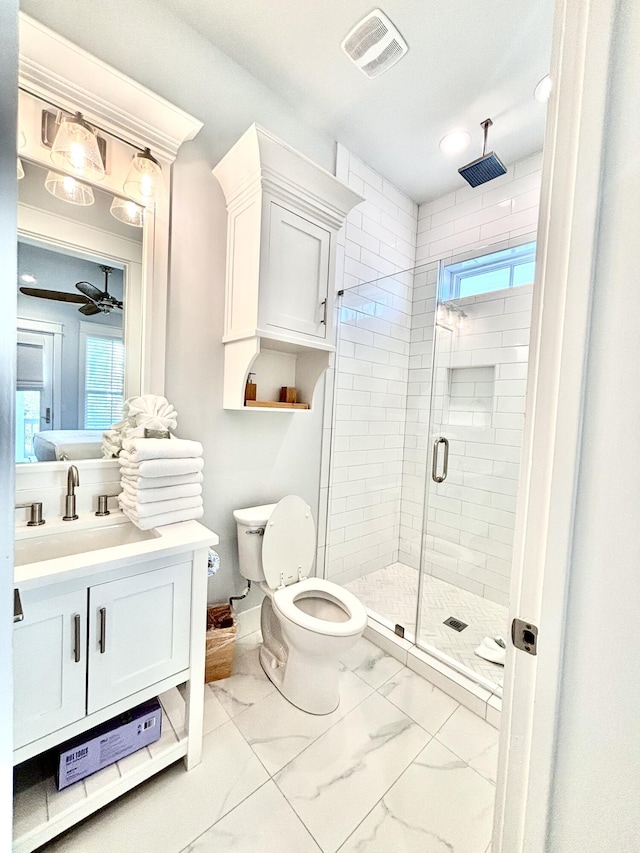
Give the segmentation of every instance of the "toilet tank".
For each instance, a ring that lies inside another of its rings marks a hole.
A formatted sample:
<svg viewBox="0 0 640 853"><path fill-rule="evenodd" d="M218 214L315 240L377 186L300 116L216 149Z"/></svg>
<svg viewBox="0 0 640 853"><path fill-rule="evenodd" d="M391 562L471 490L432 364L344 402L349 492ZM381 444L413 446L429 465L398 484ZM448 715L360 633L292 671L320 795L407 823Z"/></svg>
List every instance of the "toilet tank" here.
<svg viewBox="0 0 640 853"><path fill-rule="evenodd" d="M263 538L261 534L276 504L260 506L237 510L233 513L237 526L239 565L240 573L248 580L260 582L265 580L262 564L262 546Z"/></svg>

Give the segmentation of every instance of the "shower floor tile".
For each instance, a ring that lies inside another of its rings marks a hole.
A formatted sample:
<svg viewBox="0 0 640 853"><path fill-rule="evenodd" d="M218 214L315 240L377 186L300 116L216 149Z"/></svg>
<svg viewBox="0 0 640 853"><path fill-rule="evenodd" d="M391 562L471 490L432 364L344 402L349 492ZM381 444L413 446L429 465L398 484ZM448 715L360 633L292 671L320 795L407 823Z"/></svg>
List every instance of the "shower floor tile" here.
<svg viewBox="0 0 640 853"><path fill-rule="evenodd" d="M419 644L433 646L478 674L499 685L503 684L503 667L484 660L473 653L485 636L506 636L508 624L508 612L506 607L486 599L429 575L424 576ZM402 624L408 634L415 635L416 602L418 591L418 571L399 562L388 566L344 585L359 598L368 609L393 624ZM459 632L443 624L449 616L466 623L468 627Z"/></svg>

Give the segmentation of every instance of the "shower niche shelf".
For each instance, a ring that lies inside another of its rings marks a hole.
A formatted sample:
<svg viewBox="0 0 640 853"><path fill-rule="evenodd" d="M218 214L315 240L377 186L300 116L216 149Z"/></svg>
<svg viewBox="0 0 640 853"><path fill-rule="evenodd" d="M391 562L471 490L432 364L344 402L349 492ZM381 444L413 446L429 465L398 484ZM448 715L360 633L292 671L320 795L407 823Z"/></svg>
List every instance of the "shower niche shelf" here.
<svg viewBox="0 0 640 853"><path fill-rule="evenodd" d="M335 346L334 312L336 247L337 233L349 211L364 199L329 173L254 123L215 167L213 172L224 192L228 211L225 306L223 407L231 410L306 411L296 406L273 406L283 385L297 387L299 401L311 405L316 384L329 365ZM256 374L258 396L265 404L245 405L244 394L249 372Z"/></svg>

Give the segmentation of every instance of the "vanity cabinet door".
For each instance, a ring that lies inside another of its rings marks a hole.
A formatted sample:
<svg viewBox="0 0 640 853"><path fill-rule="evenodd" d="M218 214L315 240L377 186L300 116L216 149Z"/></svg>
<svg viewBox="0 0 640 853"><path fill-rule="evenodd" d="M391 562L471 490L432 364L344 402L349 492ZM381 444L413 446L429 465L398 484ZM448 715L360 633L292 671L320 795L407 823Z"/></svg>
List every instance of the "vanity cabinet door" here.
<svg viewBox="0 0 640 853"><path fill-rule="evenodd" d="M191 588L191 563L187 562L94 586L89 589L89 651L87 712L92 713L187 668L189 663Z"/></svg>
<svg viewBox="0 0 640 853"><path fill-rule="evenodd" d="M21 592L24 620L15 624L13 648L14 658L14 748L18 748L80 719L85 716L86 664L86 589L59 595L53 594L50 586Z"/></svg>
<svg viewBox="0 0 640 853"><path fill-rule="evenodd" d="M261 325L274 331L286 331L307 337L325 339L327 335L328 304L329 264L331 233L313 222L271 201L269 221L268 273L265 287L261 289L260 298L261 307L260 318Z"/></svg>

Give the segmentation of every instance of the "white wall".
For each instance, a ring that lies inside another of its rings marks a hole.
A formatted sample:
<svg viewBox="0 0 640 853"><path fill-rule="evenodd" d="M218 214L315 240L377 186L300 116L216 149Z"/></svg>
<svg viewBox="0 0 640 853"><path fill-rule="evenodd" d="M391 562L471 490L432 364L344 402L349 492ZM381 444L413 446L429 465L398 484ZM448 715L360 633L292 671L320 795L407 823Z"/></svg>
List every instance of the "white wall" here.
<svg viewBox="0 0 640 853"><path fill-rule="evenodd" d="M584 418L565 629L560 701L556 712L557 737L547 850L635 853L640 835L640 797L637 786L640 761L640 676L634 633L640 599L640 550L638 532L640 465L640 363L636 355L640 318L640 290L637 283L640 266L640 166L637 153L640 146L640 7L631 0L620 0L615 18L614 55L610 71L600 211L588 360L584 393Z"/></svg>
<svg viewBox="0 0 640 853"><path fill-rule="evenodd" d="M319 387L313 413L303 415L261 412L234 412L222 410L223 318L226 237L225 197L210 170L255 120L328 170L334 172L335 149L333 141L302 121L294 109L166 9L159 10L152 0L113 0L107 4L88 4L80 0L60 0L53 5L24 0L23 10L206 123L196 140L183 146L174 165L172 181L171 247L166 394L179 412L179 435L200 439L205 447L204 523L219 533L222 568L209 584L210 600L222 600L245 585L237 570L236 535L232 509L273 501L288 493L297 493L309 502L317 519L323 394ZM242 605L251 606L261 599L256 591Z"/></svg>
<svg viewBox="0 0 640 853"><path fill-rule="evenodd" d="M12 659L13 572L14 482L14 424L16 281L17 259L16 249L17 233L17 191L15 151L17 106L17 2L2 2L0 6L0 31L2 42L0 53L0 258L0 292L4 295L0 316L0 479L2 483L0 490L0 849L8 851L11 847L13 704Z"/></svg>
<svg viewBox="0 0 640 853"><path fill-rule="evenodd" d="M329 491L327 577L338 582L346 582L397 561L403 455L403 441L407 385L413 275L409 270L414 266L417 205L344 147L338 144L336 175L367 200L352 210L340 235L337 287L346 289L338 308L340 334L336 361L338 378L335 394L335 415ZM326 461L330 434L330 422L325 422L324 457ZM334 378L330 370L326 383L331 389Z"/></svg>

